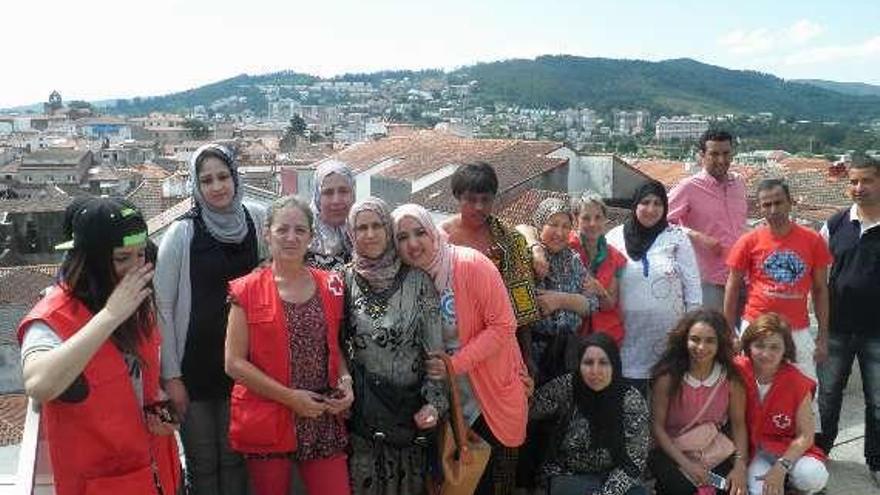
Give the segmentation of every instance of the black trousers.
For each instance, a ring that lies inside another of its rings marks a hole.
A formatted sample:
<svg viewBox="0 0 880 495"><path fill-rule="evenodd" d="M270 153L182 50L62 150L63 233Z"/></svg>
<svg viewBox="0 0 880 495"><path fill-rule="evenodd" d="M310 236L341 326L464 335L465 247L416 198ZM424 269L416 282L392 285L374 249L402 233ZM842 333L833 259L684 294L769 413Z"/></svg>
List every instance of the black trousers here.
<svg viewBox="0 0 880 495"><path fill-rule="evenodd" d="M655 489L657 495L691 495L695 493L697 488L687 479L674 461L661 448L656 448L651 453L649 457L648 465L656 480ZM726 477L733 467L733 459L732 456L714 468L710 470L719 476Z"/></svg>

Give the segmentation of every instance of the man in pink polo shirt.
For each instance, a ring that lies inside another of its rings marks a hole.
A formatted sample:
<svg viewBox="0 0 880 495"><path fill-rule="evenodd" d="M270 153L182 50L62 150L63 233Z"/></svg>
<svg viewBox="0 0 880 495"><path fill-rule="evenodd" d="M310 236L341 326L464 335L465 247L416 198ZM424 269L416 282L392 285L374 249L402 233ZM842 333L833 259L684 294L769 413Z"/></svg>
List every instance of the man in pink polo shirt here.
<svg viewBox="0 0 880 495"><path fill-rule="evenodd" d="M727 131L708 130L701 136L699 157L702 168L700 172L683 180L670 191L667 221L686 227L697 257L701 275L704 307L722 311L728 271L725 261L728 251L744 232L747 212L746 186L743 179L737 174L729 171L733 154L732 137Z"/></svg>

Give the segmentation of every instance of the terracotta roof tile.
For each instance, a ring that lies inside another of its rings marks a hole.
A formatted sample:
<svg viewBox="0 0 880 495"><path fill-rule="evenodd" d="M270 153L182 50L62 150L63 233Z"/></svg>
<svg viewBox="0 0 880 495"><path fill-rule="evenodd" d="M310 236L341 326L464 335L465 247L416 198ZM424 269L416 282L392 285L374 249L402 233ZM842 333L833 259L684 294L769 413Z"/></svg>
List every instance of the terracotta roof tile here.
<svg viewBox="0 0 880 495"><path fill-rule="evenodd" d="M543 157L553 151L562 147L562 143L547 141L526 141L503 139L470 139L435 130L424 130L403 136L386 138L373 142L356 144L330 157L347 163L355 173L360 173L375 165L392 160L397 162L379 174L383 176L402 180L411 181L452 164L459 164L476 161L498 162L497 157L504 156L508 158Z"/></svg>
<svg viewBox="0 0 880 495"><path fill-rule="evenodd" d="M32 265L24 266L0 267L0 304L35 304L39 299L42 291L53 284L59 265Z"/></svg>
<svg viewBox="0 0 880 495"><path fill-rule="evenodd" d="M526 191L511 201L498 212L498 216L511 225L527 224L531 224L533 214L537 207L543 200L553 197L569 201L570 197L567 193L538 189L531 189ZM607 227L609 229L624 222L629 215L629 210L624 208L610 207L609 205L608 210L609 223Z"/></svg>
<svg viewBox="0 0 880 495"><path fill-rule="evenodd" d="M630 164L636 169L640 171L649 177L662 183L668 191L679 182L692 174L686 168L685 162L666 160L636 160Z"/></svg>
<svg viewBox="0 0 880 495"><path fill-rule="evenodd" d="M781 169L753 169L754 173L746 178L749 198L756 199L756 189L761 180L772 178L782 178L788 183L793 199L801 204L812 205L821 205L839 207L847 206L851 203L846 194L847 181L846 177L834 177L824 173L819 173L815 170L789 170Z"/></svg>
<svg viewBox="0 0 880 495"><path fill-rule="evenodd" d="M132 165L126 168L119 168L119 170L129 170L135 172L145 179L163 179L168 177L172 174L156 164L148 163L144 163L142 164Z"/></svg>
<svg viewBox="0 0 880 495"><path fill-rule="evenodd" d="M813 158L789 157L778 162L779 166L791 171L804 170L809 170L814 171L818 170L825 171L833 164L831 162L823 158Z"/></svg>
<svg viewBox="0 0 880 495"><path fill-rule="evenodd" d="M46 148L48 149L36 150L23 157L21 163L23 167L49 165L79 165L89 151L83 151L60 148Z"/></svg>
<svg viewBox="0 0 880 495"><path fill-rule="evenodd" d="M157 215L147 220L148 235L152 236L162 231L173 222L181 217L191 209L193 204L191 196L178 202L169 208L163 211Z"/></svg>
<svg viewBox="0 0 880 495"><path fill-rule="evenodd" d="M7 395L0 395L0 446L14 445L20 443L22 438L27 407L27 396L20 394L9 394Z"/></svg>
<svg viewBox="0 0 880 495"><path fill-rule="evenodd" d="M73 200L71 196L48 196L38 199L4 200L0 200L0 212L19 213L34 213L57 212L63 212Z"/></svg>
<svg viewBox="0 0 880 495"><path fill-rule="evenodd" d="M179 198L163 198L163 179L151 178L144 178L142 181L126 198L134 204L143 214L144 218L148 220L160 214L172 206L179 202Z"/></svg>

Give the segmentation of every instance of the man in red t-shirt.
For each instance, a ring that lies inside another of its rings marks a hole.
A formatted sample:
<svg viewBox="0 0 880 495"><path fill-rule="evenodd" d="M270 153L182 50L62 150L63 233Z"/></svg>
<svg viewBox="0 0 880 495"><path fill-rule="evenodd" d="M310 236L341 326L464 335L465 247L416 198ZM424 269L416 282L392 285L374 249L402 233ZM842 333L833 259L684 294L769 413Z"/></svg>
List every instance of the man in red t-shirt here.
<svg viewBox="0 0 880 495"><path fill-rule="evenodd" d="M773 311L786 318L791 326L797 352L797 367L815 381L816 377L815 364L823 362L827 355L829 292L827 284L827 273L832 257L826 244L819 234L792 221L789 216L792 202L787 183L778 179L766 179L758 187L758 204L766 222L740 238L734 245L726 259L730 270L725 290L724 313L732 329L736 319L737 297L746 277L747 298L742 328L762 314ZM818 321L818 335L814 342L809 331L807 295L812 295L815 314Z"/></svg>

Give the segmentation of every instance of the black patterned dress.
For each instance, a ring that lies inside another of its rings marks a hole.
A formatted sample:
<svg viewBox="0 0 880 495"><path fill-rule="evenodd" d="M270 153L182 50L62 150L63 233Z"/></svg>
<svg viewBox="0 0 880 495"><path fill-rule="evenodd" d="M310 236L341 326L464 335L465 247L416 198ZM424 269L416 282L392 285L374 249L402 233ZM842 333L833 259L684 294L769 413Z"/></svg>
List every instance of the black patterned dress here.
<svg viewBox="0 0 880 495"><path fill-rule="evenodd" d="M572 375L567 373L552 380L537 391L530 409L529 420L553 418L565 425L554 456L544 462L539 471L541 479L545 482L554 476L592 474L605 478L602 495L623 495L640 483L639 478L632 476L619 466L615 466L609 449L597 448L591 440L592 435L590 423L573 404ZM623 421L626 453L640 473L646 466L649 438L649 415L646 402L635 388L628 387L623 398Z"/></svg>
<svg viewBox="0 0 880 495"><path fill-rule="evenodd" d="M425 272L417 269L404 268L391 287L378 293L349 268L346 274L346 315L345 346L353 376L357 379L365 373L378 382L385 383L386 387L413 391L416 408L430 402L442 416L448 408L445 385L441 382L426 379L424 371L424 361L427 351L439 351L443 350L442 331L438 297L433 282ZM367 402L358 405L358 391L363 390L363 384L355 384L355 402L352 419L350 473L355 494L388 495L415 495L425 493L426 446L414 443L404 447L392 445L375 437L367 427L358 429L360 411Z"/></svg>

